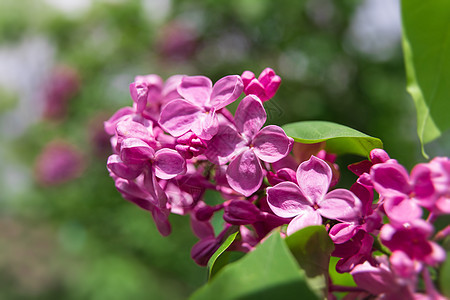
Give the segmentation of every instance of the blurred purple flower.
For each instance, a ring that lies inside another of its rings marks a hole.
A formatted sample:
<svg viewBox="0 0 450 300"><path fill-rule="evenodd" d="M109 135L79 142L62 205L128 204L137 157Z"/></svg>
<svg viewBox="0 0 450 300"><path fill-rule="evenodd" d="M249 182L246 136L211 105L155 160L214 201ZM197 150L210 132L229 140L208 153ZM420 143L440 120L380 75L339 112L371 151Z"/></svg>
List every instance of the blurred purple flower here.
<svg viewBox="0 0 450 300"><path fill-rule="evenodd" d="M83 173L85 165L83 157L80 151L76 149L74 145L64 141L53 141L47 144L35 162L35 177L38 183L45 186L57 185L69 181L78 177Z"/></svg>

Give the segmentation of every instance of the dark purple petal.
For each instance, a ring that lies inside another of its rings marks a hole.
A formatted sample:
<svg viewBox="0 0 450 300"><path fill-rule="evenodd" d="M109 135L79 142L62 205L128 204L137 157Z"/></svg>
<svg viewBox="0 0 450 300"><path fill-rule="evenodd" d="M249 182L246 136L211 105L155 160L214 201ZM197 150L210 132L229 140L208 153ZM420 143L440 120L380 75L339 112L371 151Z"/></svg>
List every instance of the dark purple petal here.
<svg viewBox="0 0 450 300"><path fill-rule="evenodd" d="M201 115L203 113L201 108L184 100L178 99L170 102L165 105L162 110L159 121L160 126L174 137L180 136L190 130L193 125Z"/></svg>
<svg viewBox="0 0 450 300"><path fill-rule="evenodd" d="M252 139L256 134L261 129L265 122L267 117L266 113L261 101L257 97L250 95L244 98L239 105L236 111L235 116L235 123L237 128L239 132L245 135L248 139Z"/></svg>
<svg viewBox="0 0 450 300"><path fill-rule="evenodd" d="M256 134L252 142L254 149L255 154L262 160L266 162L272 163L278 161L288 155L292 147L293 143L293 139L287 136L282 128L278 126L274 125L270 125L265 127L260 131Z"/></svg>
<svg viewBox="0 0 450 300"><path fill-rule="evenodd" d="M215 83L212 89L210 105L217 110L222 108L235 101L242 94L243 88L243 83L240 77L236 75L231 75L220 79L220 80Z"/></svg>
<svg viewBox="0 0 450 300"><path fill-rule="evenodd" d="M151 211L154 220L157 228L161 235L164 236L168 236L171 232L171 226L168 219L170 211L165 209L163 210L157 207L153 207Z"/></svg>
<svg viewBox="0 0 450 300"><path fill-rule="evenodd" d="M182 156L176 151L172 149L165 148L158 150L155 154L154 166L155 168L155 174L158 178L165 179L169 179L173 178L178 175L186 172L186 162Z"/></svg>
<svg viewBox="0 0 450 300"><path fill-rule="evenodd" d="M319 200L317 203L319 207L317 211L323 216L327 218L341 221L356 222L361 215L362 203L353 193L348 190L342 189L337 189L328 193L324 198Z"/></svg>
<svg viewBox="0 0 450 300"><path fill-rule="evenodd" d="M223 219L227 222L234 225L244 225L251 224L257 221L260 215L260 211L254 204L246 200L242 200L233 200L226 205L224 211Z"/></svg>
<svg viewBox="0 0 450 300"><path fill-rule="evenodd" d="M304 162L300 164L297 170L297 181L300 188L302 192L309 200L313 205L325 197L326 192L327 193L332 177L332 171L328 164L324 161L312 155L309 160Z"/></svg>
<svg viewBox="0 0 450 300"><path fill-rule="evenodd" d="M179 85L177 90L180 95L185 99L191 103L198 106L202 107L210 103L210 97L212 89L212 83L210 79L206 77L202 76L184 76L181 81L180 85Z"/></svg>
<svg viewBox="0 0 450 300"><path fill-rule="evenodd" d="M296 216L306 209L311 205L302 193L298 186L291 182L282 182L273 187L267 188L267 202L271 210L277 215L284 218L290 218Z"/></svg>
<svg viewBox="0 0 450 300"><path fill-rule="evenodd" d="M258 159L252 150L248 149L242 153L232 161L228 167L226 174L227 180L231 188L247 197L249 196L258 190L262 183L263 177L262 168Z"/></svg>
<svg viewBox="0 0 450 300"><path fill-rule="evenodd" d="M287 228L287 235L290 235L295 232L306 227L316 225L321 225L322 223L322 219L320 215L310 207L308 206L299 213L289 224Z"/></svg>

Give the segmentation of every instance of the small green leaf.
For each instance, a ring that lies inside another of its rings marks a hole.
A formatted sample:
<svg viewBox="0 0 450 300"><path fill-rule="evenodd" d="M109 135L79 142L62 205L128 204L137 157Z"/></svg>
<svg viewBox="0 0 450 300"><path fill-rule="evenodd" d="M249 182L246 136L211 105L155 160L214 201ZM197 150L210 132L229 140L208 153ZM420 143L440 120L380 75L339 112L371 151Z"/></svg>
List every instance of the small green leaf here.
<svg viewBox="0 0 450 300"><path fill-rule="evenodd" d="M238 233L237 231L229 236L228 237L222 244L209 260L207 266L208 266L209 274L209 279L210 279L223 267L225 262L221 260L217 263L217 259L224 254L224 253L236 238L236 237Z"/></svg>
<svg viewBox="0 0 450 300"><path fill-rule="evenodd" d="M417 132L422 145L432 141L440 136L442 132L450 128L450 119L448 115L450 108L450 62L448 58L450 54L450 1L446 0L425 1L421 0L402 0L403 48L408 82L407 89L414 101L417 112Z"/></svg>
<svg viewBox="0 0 450 300"><path fill-rule="evenodd" d="M266 299L303 299L305 300L318 298L305 281L305 275L298 265L278 232L275 232L270 236L253 251L249 253L239 260L226 266L207 284L198 290L191 296L190 300L213 299L217 300L230 299L255 299L259 300Z"/></svg>
<svg viewBox="0 0 450 300"><path fill-rule="evenodd" d="M367 157L372 149L384 147L380 139L372 137L346 126L326 121L301 121L303 122L290 123L283 126L282 127L288 136L292 137L297 142L308 144L317 143L326 141L326 150L332 153L339 154L353 154Z"/></svg>
<svg viewBox="0 0 450 300"><path fill-rule="evenodd" d="M329 263L331 254L334 249L334 245L327 232L324 226L309 226L298 231L286 238L286 243L289 248L302 269L305 271L308 283L312 289L322 297L326 297L327 290Z"/></svg>
<svg viewBox="0 0 450 300"><path fill-rule="evenodd" d="M439 274L439 283L441 291L445 296L450 297L450 284L449 286L450 278L450 252L446 252L446 260L442 266L441 266Z"/></svg>

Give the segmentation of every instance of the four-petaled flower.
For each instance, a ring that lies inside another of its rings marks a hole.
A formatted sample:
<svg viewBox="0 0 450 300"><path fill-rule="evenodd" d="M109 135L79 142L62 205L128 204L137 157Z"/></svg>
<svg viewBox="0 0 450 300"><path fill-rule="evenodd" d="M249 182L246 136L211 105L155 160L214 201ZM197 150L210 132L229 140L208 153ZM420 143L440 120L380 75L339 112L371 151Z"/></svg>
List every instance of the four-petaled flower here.
<svg viewBox="0 0 450 300"><path fill-rule="evenodd" d="M287 136L281 127L272 125L262 128L267 118L262 102L255 95L251 95L244 98L239 105L236 111L235 118L235 127L230 124L220 124L218 132L210 142L205 153L208 159L220 165L231 162L227 169L226 174L228 184L236 191L246 196L249 196L258 190L262 183L263 177L263 170L261 166L260 160L270 163L275 162L285 157L290 152L293 143L293 139Z"/></svg>
<svg viewBox="0 0 450 300"><path fill-rule="evenodd" d="M346 222L352 222L358 219L361 208L361 202L353 193L348 190L342 189L336 189L327 193L332 177L332 170L326 162L312 155L309 160L300 164L297 170L297 184L290 182L282 182L273 187L267 188L267 200L270 207L275 214L281 217L288 218L293 218L287 228L287 234L289 235L302 228L312 225L322 225L322 217Z"/></svg>

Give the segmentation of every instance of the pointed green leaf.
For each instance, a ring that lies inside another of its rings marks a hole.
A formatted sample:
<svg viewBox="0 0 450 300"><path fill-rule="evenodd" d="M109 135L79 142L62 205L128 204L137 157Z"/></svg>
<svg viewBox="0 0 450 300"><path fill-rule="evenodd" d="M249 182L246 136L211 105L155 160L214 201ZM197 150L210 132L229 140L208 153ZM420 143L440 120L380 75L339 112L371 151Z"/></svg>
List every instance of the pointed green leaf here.
<svg viewBox="0 0 450 300"><path fill-rule="evenodd" d="M408 84L407 89L414 100L417 112L417 131L422 145L432 141L440 136L442 132L450 128L450 119L448 115L450 107L450 1L446 0L423 1L419 0L402 0L403 46Z"/></svg>
<svg viewBox="0 0 450 300"><path fill-rule="evenodd" d="M207 284L198 290L191 296L190 300L213 299L217 300L230 299L255 299L259 300L264 299L318 299L314 293L309 287L305 281L305 275L296 262L279 233L275 232L270 236L253 251L249 253L239 260L226 266Z"/></svg>
<svg viewBox="0 0 450 300"><path fill-rule="evenodd" d="M372 149L377 148L382 148L383 145L380 139L372 137L346 126L326 121L304 121L287 124L282 127L288 136L292 137L297 142L308 144L317 143L326 141L326 150L332 153L341 154L353 154L367 157Z"/></svg>
<svg viewBox="0 0 450 300"><path fill-rule="evenodd" d="M217 263L218 258L223 255L224 255L224 253L236 238L236 237L238 233L237 231L229 236L228 237L222 244L209 260L208 262L209 278L210 279L225 265L225 261L220 259Z"/></svg>
<svg viewBox="0 0 450 300"><path fill-rule="evenodd" d="M298 231L286 238L286 243L302 269L304 270L307 277L308 283L318 294L325 298L327 292L328 274L330 258L331 254L334 249L334 245L327 232L324 226L309 226Z"/></svg>

